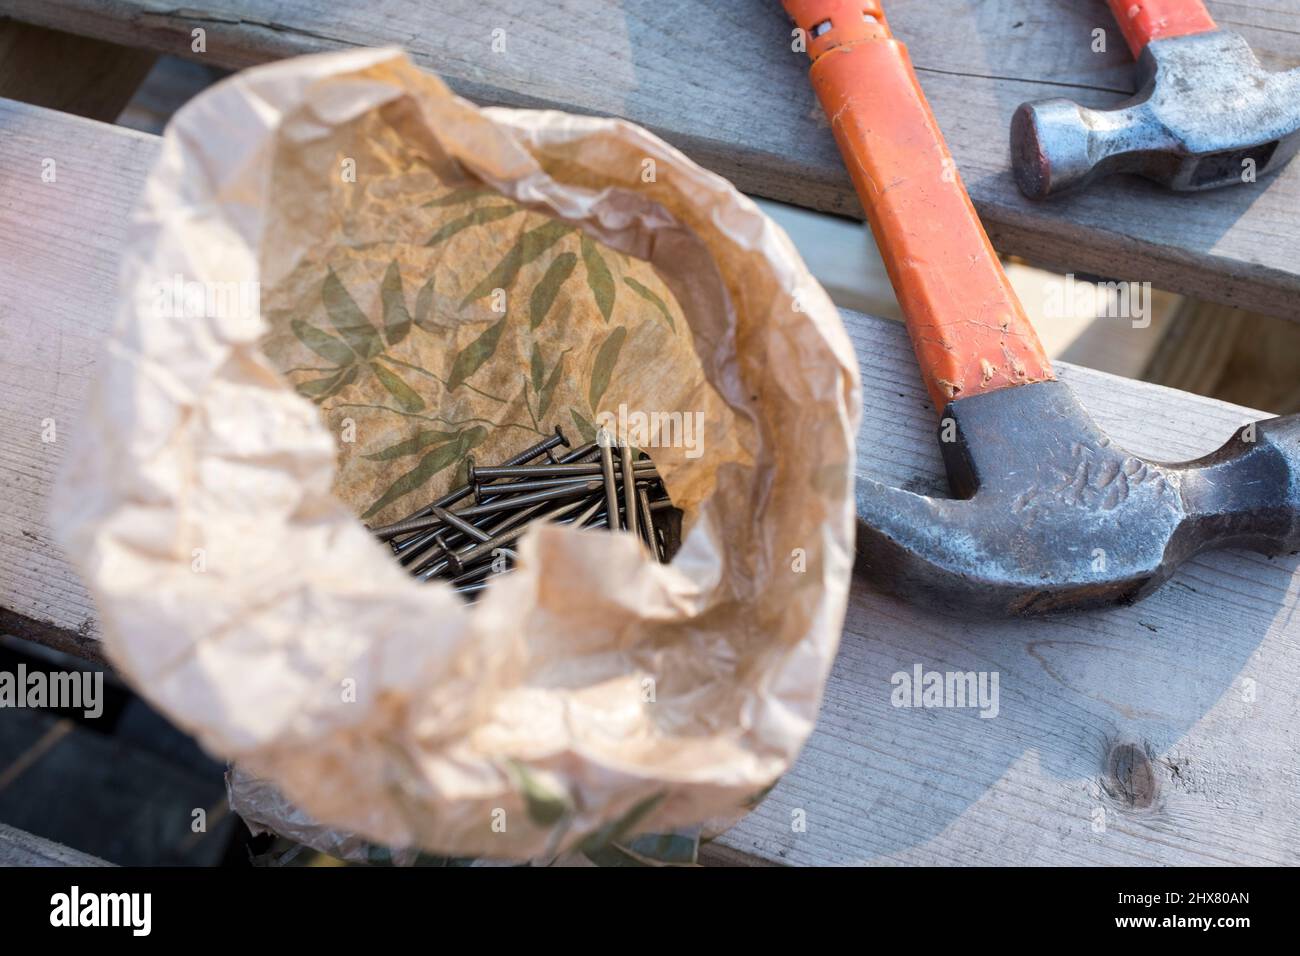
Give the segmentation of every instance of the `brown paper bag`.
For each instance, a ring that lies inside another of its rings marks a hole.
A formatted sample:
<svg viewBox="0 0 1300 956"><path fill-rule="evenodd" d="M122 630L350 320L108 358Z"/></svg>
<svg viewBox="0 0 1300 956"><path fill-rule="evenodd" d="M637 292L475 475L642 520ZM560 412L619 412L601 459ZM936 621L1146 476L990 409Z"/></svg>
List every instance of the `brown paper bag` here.
<svg viewBox="0 0 1300 956"><path fill-rule="evenodd" d="M108 654L139 691L212 750L273 785L314 821L388 845L496 859L553 856L608 839L737 816L788 767L811 729L842 624L852 560L854 438L861 400L854 353L837 314L779 229L728 184L632 124L553 113L474 108L390 49L305 57L250 70L210 89L175 116L137 211L123 268L121 305L80 434L54 494L56 532L97 598ZM558 425L577 443L600 420L651 452L687 522L683 547L671 565L655 564L632 536L546 525L522 539L519 564L470 608L444 585L413 582L362 526L402 517L453 484L468 452L483 463L510 455Z"/></svg>

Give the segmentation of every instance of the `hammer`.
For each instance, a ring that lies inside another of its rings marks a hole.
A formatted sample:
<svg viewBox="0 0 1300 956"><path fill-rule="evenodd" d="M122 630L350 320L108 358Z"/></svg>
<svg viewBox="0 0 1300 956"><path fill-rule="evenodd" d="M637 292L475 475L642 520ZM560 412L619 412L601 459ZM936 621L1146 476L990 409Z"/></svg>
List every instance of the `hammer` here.
<svg viewBox="0 0 1300 956"><path fill-rule="evenodd" d="M1020 105L1011 123L1011 157L1016 180L1022 192L1031 200L1082 187L1096 178L1118 172L1137 173L1177 191L1198 191L1243 182L1281 168L1300 149L1300 70L1273 72L1264 70L1241 34L1219 29L1200 0L1109 0L1109 4L1138 63L1138 93L1110 110L1094 110L1060 97Z"/></svg>
<svg viewBox="0 0 1300 956"><path fill-rule="evenodd" d="M1209 548L1238 547L1273 554L1300 549L1300 415L1248 424L1216 452L1195 461L1172 465L1147 461L1117 447L1059 381L979 221L901 43L893 38L878 0L784 0L784 7L807 36L813 82L868 218L901 306L927 390L941 413L939 437L953 499L938 499L860 479L856 492L859 566L881 587L927 604L944 604L974 615L1019 615L1126 604L1152 593L1186 559Z"/></svg>

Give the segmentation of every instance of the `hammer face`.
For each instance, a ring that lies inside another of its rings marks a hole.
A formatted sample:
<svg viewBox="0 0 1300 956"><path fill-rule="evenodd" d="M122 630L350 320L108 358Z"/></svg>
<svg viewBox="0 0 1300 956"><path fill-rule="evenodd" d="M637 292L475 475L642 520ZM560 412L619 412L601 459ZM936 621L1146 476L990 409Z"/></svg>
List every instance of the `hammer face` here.
<svg viewBox="0 0 1300 956"><path fill-rule="evenodd" d="M1139 59L1139 91L1133 98L1110 110L1090 109L1064 99L1023 104L1012 121L1012 160L1018 183L1027 197L1036 198L1081 187L1096 178L1116 172L1137 173L1179 191L1199 191L1253 180L1283 166L1300 149L1300 72L1265 72L1241 35L1222 30L1150 42Z"/></svg>
<svg viewBox="0 0 1300 956"><path fill-rule="evenodd" d="M1197 461L1174 465L1150 462L1119 449L1094 423L1063 383L1047 381L956 400L946 408L939 435L952 489L966 498L939 500L859 479L859 565L875 585L921 602L980 616L1030 615L1130 603L1155 590L1187 557L1216 547L1243 547L1270 553L1300 548L1300 418L1278 419L1248 427L1250 441L1237 436L1217 452Z"/></svg>

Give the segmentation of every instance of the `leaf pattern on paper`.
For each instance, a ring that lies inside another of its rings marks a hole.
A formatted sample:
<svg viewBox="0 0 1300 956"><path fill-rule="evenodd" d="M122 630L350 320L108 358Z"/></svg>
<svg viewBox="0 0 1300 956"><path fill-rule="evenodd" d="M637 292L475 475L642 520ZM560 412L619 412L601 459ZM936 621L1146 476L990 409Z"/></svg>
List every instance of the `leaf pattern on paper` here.
<svg viewBox="0 0 1300 956"><path fill-rule="evenodd" d="M421 487L442 470L460 461L467 453L487 436L487 430L480 425L459 433L455 441L442 444L426 454L414 468L397 478L361 516L363 520L371 518L388 505Z"/></svg>
<svg viewBox="0 0 1300 956"><path fill-rule="evenodd" d="M458 438L459 432L428 429L421 429L413 436L378 451L364 455L368 460L385 461L416 454L431 446L439 445Z"/></svg>
<svg viewBox="0 0 1300 956"><path fill-rule="evenodd" d="M436 276L431 275L417 293L413 318L415 325L426 332L435 332L437 326L431 321L434 306L436 286Z"/></svg>
<svg viewBox="0 0 1300 956"><path fill-rule="evenodd" d="M495 352L508 319L508 314L493 324L458 354L453 364L452 369L447 381L447 391L453 391L461 385L485 363L490 359Z"/></svg>
<svg viewBox="0 0 1300 956"><path fill-rule="evenodd" d="M571 408L570 413L572 419L582 438L584 443L590 443L596 441L597 433L594 425L576 410Z"/></svg>
<svg viewBox="0 0 1300 956"><path fill-rule="evenodd" d="M462 307L488 295L497 288L507 289L513 283L522 267L530 263L565 236L574 231L574 227L558 220L551 220L539 226L524 232L491 272L480 281L462 300Z"/></svg>
<svg viewBox="0 0 1300 956"><path fill-rule="evenodd" d="M609 323L614 307L616 288L611 271L594 242L584 235L581 240L582 257L586 268L587 282L605 322Z"/></svg>
<svg viewBox="0 0 1300 956"><path fill-rule="evenodd" d="M530 329L536 330L547 317L561 288L573 272L577 261L577 256L570 251L557 255L532 293L530 299Z"/></svg>
<svg viewBox="0 0 1300 956"><path fill-rule="evenodd" d="M298 393L319 403L335 395L348 385L356 381L359 371L357 365L352 365L330 376L300 383L296 386Z"/></svg>
<svg viewBox="0 0 1300 956"><path fill-rule="evenodd" d="M572 802L567 794L555 792L543 783L522 763L515 761L509 761L510 767L514 774L517 785L524 798L526 811L530 821L540 827L549 827L557 823L573 810Z"/></svg>
<svg viewBox="0 0 1300 956"><path fill-rule="evenodd" d="M357 305L334 271L330 269L322 285L322 299L330 323L352 350L363 359L373 358L383 350L383 344L378 331Z"/></svg>
<svg viewBox="0 0 1300 956"><path fill-rule="evenodd" d="M534 341L530 362L530 368L531 380L534 391L540 394L545 382L546 371L540 345Z"/></svg>
<svg viewBox="0 0 1300 956"><path fill-rule="evenodd" d="M280 313L287 335L275 358L300 394L320 406L336 425L345 417L356 424L360 444L342 452L340 469L351 474L348 497L371 518L435 481L442 486L465 467L466 449L507 428L511 439L493 443L493 450L520 446L550 433L558 421L586 442L595 441L594 416L627 364L628 322L655 309L669 333L677 334L670 294L646 264L605 248L571 224L543 217L488 188L461 186L423 204L415 245L396 249L383 259L347 258L330 262L302 281L312 290L307 301L289 301ZM503 314L491 314L477 304L498 289L508 290Z"/></svg>
<svg viewBox="0 0 1300 956"><path fill-rule="evenodd" d="M425 244L430 247L436 246L470 227L494 222L523 211L522 207L514 205L481 207L440 227Z"/></svg>
<svg viewBox="0 0 1300 956"><path fill-rule="evenodd" d="M397 345L405 338L411 328L411 317L406 306L401 276L398 264L395 260L390 263L383 279L381 287L381 297L383 306L384 338L389 346Z"/></svg>
<svg viewBox="0 0 1300 956"><path fill-rule="evenodd" d="M443 196L424 203L422 208L428 208L447 207L472 201L479 198L496 197L500 195L490 188L482 186L467 186L455 190Z"/></svg>
<svg viewBox="0 0 1300 956"><path fill-rule="evenodd" d="M398 401L405 412L417 412L425 408L425 401L397 375L378 362L371 362L370 367L383 387L387 390L392 397Z"/></svg>
<svg viewBox="0 0 1300 956"><path fill-rule="evenodd" d="M663 299L646 286L633 277L625 275L624 283L641 297L656 307L663 317L672 331L676 332L675 322L667 305Z"/></svg>
<svg viewBox="0 0 1300 956"><path fill-rule="evenodd" d="M355 354L345 342L299 319L292 319L291 329L299 341L328 361L334 362L338 366L345 366L355 361Z"/></svg>
<svg viewBox="0 0 1300 956"><path fill-rule="evenodd" d="M562 378L562 372L566 351L560 356L547 379L539 391L538 408L537 414L539 419L544 419L553 399L555 391Z"/></svg>
<svg viewBox="0 0 1300 956"><path fill-rule="evenodd" d="M605 340L598 352L593 365L588 393L589 405L593 412L598 411L598 404L607 389L627 335L626 327L621 326L614 329Z"/></svg>

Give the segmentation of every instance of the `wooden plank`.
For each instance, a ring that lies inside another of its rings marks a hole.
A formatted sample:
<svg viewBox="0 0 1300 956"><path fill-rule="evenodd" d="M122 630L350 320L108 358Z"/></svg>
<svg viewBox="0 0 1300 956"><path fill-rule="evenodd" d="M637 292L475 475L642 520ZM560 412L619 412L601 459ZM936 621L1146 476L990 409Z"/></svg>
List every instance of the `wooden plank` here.
<svg viewBox="0 0 1300 956"><path fill-rule="evenodd" d="M1139 376L1147 381L1195 392L1239 404L1247 404L1281 414L1300 414L1300 325L1270 316L1247 312L1211 303L1189 301L1177 314L1169 334Z"/></svg>
<svg viewBox="0 0 1300 956"><path fill-rule="evenodd" d="M875 595L856 578L839 655L827 688L817 729L796 765L755 812L717 841L735 851L789 864L1195 864L1300 863L1300 707L1293 689L1300 678L1300 578L1296 556L1274 560L1235 552L1197 558L1157 595L1130 609L1030 622L975 624ZM859 471L912 489L943 489L943 473L923 392L908 367L911 351L896 327L845 315L863 365L866 413L859 444ZM1254 413L1218 402L1058 363L1058 369L1113 437L1137 454L1170 459L1189 458L1211 450ZM891 705L892 675L925 671L998 672L1001 710L995 719L981 719L971 710L899 709Z"/></svg>
<svg viewBox="0 0 1300 956"><path fill-rule="evenodd" d="M114 121L152 67L156 55L145 51L16 21L0 21L0 96L104 121Z"/></svg>
<svg viewBox="0 0 1300 956"><path fill-rule="evenodd" d="M1142 377L1160 384L1175 384L1143 375L1173 322L1183 296L1135 286L1128 303L1141 309L1140 315L1126 316L1116 300L1118 291L1088 279L1061 275L1013 261L1005 264L1007 275L1036 330L1049 357L1131 378ZM902 321L902 314L879 251L868 228L861 222L767 200L758 200L759 207L786 231L811 271L838 307ZM1300 336L1300 325L1269 317L1261 317ZM1278 379L1290 383L1295 375Z"/></svg>
<svg viewBox="0 0 1300 956"><path fill-rule="evenodd" d="M441 74L461 93L481 103L550 107L627 117L649 127L749 193L846 215L861 213L806 77L806 57L790 50L790 27L775 0L671 0L637 4L584 0L529 5L515 0L440 0L435 4L388 0L345 6L320 0L209 0L196 9L161 0L2 0L0 10L29 21L236 68L289 55L358 46L401 44L423 66ZM890 0L890 20L910 51L965 180L999 250L1057 270L1152 282L1158 287L1290 318L1300 283L1300 163L1271 180L1191 197L1172 196L1138 179L1114 179L1076 198L1038 205L1022 199L1009 176L1008 123L1018 103L1028 99L1066 94L1094 107L1113 104L1133 90L1132 61L1102 0ZM1220 25L1243 32L1271 69L1300 66L1300 0L1207 0ZM1091 51L1096 28L1107 30L1107 52ZM206 31L206 53L191 52L195 29ZM504 38L504 51L494 52L493 40Z"/></svg>
<svg viewBox="0 0 1300 956"><path fill-rule="evenodd" d="M1028 623L977 624L908 607L855 582L840 656L829 684L818 729L797 765L756 812L719 840L713 858L742 854L771 862L1196 863L1296 862L1300 838L1300 789L1297 771L1300 665L1297 558L1274 560L1234 553L1199 557L1155 597L1132 609ZM110 320L122 222L157 140L11 103L0 106L0 196L0 259L12 264L0 276L0 468L6 490L0 512L0 605L55 630L86 623L85 636L93 637L89 601L51 548L44 527L45 493L60 448L39 443L39 421L52 409L69 432L102 334ZM915 489L943 490L943 478L929 408L901 325L846 311L845 319L864 367L865 415L860 444L860 471ZM1139 454L1186 458L1210 450L1252 413L1207 399L1061 364L1060 369L1115 439ZM890 706L890 676L917 664L931 670L998 671L1002 698L997 719L985 720L968 711L900 710ZM58 142L70 173L52 192L30 182L23 171ZM791 830L794 810L803 810L807 830ZM1096 812L1104 814L1106 832L1093 832Z"/></svg>
<svg viewBox="0 0 1300 956"><path fill-rule="evenodd" d="M95 659L99 658L93 602L52 542L47 527L48 493L68 438L74 436L81 405L102 340L114 314L118 265L129 211L160 141L153 137L9 101L0 101L0 263L0 469L0 630ZM53 182L42 175L53 159Z"/></svg>
<svg viewBox="0 0 1300 956"><path fill-rule="evenodd" d="M60 844L0 823L0 866L35 867L62 867L66 866L85 867L111 867L110 863Z"/></svg>

